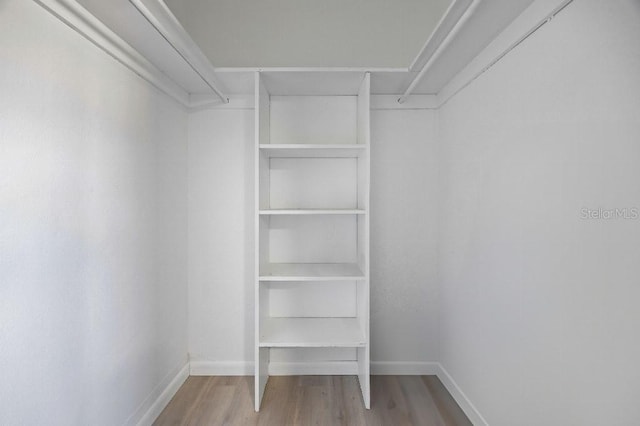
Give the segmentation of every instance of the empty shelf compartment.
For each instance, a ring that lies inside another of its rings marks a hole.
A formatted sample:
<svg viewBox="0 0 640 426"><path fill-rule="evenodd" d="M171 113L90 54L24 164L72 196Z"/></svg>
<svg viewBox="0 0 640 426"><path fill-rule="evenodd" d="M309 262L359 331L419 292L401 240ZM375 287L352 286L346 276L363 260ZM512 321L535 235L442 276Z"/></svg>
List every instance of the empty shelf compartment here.
<svg viewBox="0 0 640 426"><path fill-rule="evenodd" d="M261 326L260 340L259 347L360 347L366 344L364 333L357 318L267 318Z"/></svg>

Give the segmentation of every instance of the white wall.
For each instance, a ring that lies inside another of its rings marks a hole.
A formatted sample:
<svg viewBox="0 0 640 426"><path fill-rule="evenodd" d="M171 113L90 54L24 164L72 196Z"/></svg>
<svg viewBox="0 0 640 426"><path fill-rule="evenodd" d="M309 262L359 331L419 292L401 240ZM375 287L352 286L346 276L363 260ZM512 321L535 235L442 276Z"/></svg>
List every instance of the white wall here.
<svg viewBox="0 0 640 426"><path fill-rule="evenodd" d="M186 112L32 1L14 0L0 3L0 378L0 424L121 424L138 421L152 402L187 361L186 166Z"/></svg>
<svg viewBox="0 0 640 426"><path fill-rule="evenodd" d="M253 216L253 110L214 109L195 112L189 116L189 350L192 361L192 371L200 374L253 373ZM371 314L372 368L398 368L378 363L396 362L405 363L400 368L419 369L427 368L423 363L437 360L437 287L435 271L436 243L436 209L432 207L437 194L437 168L434 112L423 110L373 111L372 115ZM425 135L433 136L425 143Z"/></svg>
<svg viewBox="0 0 640 426"><path fill-rule="evenodd" d="M405 366L388 366L390 372L404 372L418 374L427 368L419 363L438 361L439 357L437 345L438 320L437 245L437 222L438 170L436 128L436 112L431 110L373 110L371 117L371 352L373 374L382 370L375 364L389 362L405 362Z"/></svg>
<svg viewBox="0 0 640 426"><path fill-rule="evenodd" d="M491 425L640 425L640 373L639 302L640 298L640 220L581 220L581 208L640 208L640 3L632 0L608 1L578 0L440 109L441 164L439 272L441 281L442 364Z"/></svg>
<svg viewBox="0 0 640 426"><path fill-rule="evenodd" d="M221 368L230 369L229 373L253 374L253 369L245 363L253 359L254 336L253 331L254 294L253 273L254 252L253 227L253 188L254 110L224 110L198 111L189 115L189 147L188 151L189 185L188 210L189 226L189 352L192 362L192 371L197 372L198 363L214 361L217 374L226 374Z"/></svg>

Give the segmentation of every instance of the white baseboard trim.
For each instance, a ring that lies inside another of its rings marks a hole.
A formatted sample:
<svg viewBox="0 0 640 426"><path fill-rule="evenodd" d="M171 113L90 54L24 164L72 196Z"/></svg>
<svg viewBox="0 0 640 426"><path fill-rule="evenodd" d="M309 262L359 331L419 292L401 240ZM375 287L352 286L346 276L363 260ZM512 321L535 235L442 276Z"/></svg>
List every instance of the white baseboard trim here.
<svg viewBox="0 0 640 426"><path fill-rule="evenodd" d="M355 361L330 361L326 362L270 362L269 375L329 375L333 374L344 375L350 375L357 374L357 365ZM254 374L253 362L237 361L216 361L192 359L190 363L190 375L195 376L245 376ZM441 369L438 362L405 362L371 361L371 375L437 375Z"/></svg>
<svg viewBox="0 0 640 426"><path fill-rule="evenodd" d="M254 362L236 361L216 361L193 359L192 357L190 364L190 376L249 376L254 374Z"/></svg>
<svg viewBox="0 0 640 426"><path fill-rule="evenodd" d="M472 423L476 426L489 426L488 422L483 417L478 410L458 385L452 377L440 363L436 363L438 370L437 375L439 379Z"/></svg>
<svg viewBox="0 0 640 426"><path fill-rule="evenodd" d="M277 376L286 375L353 375L357 374L357 364L353 361L333 361L329 362L269 362L269 375ZM254 374L254 366L253 362L220 361L198 360L191 360L190 367L190 375L195 376L250 376Z"/></svg>
<svg viewBox="0 0 640 426"><path fill-rule="evenodd" d="M173 371L155 388L147 398L129 418L124 425L151 426L189 376L189 363L187 362L181 367L179 367L177 372Z"/></svg>
<svg viewBox="0 0 640 426"><path fill-rule="evenodd" d="M440 367L438 363L434 362L398 362L376 361L371 361L371 375L437 375Z"/></svg>

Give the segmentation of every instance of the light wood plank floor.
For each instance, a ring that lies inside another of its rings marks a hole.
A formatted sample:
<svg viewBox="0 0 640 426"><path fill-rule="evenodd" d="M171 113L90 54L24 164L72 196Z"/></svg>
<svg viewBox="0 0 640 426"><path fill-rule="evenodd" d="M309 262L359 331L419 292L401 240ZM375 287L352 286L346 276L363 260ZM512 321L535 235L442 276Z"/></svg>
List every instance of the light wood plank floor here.
<svg viewBox="0 0 640 426"><path fill-rule="evenodd" d="M436 376L371 376L372 404L371 410L364 409L356 376L271 376L268 382L260 412L256 414L253 408L253 377L205 377L191 376L187 380L156 421L154 425L255 425L272 426L295 425L366 425L462 426L472 425Z"/></svg>

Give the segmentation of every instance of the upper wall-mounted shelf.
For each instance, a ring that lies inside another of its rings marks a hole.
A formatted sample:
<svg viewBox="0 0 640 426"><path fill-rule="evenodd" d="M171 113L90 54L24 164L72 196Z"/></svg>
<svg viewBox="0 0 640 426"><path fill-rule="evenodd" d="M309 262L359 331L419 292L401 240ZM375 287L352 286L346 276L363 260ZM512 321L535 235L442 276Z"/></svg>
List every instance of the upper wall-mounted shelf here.
<svg viewBox="0 0 640 426"><path fill-rule="evenodd" d="M371 72L371 94L397 95L404 92L416 78L419 69L443 39L460 8L471 0L454 0L436 30L412 65L404 64L394 68L358 67L266 68L243 68L213 67L163 0L116 0L109 2L98 0L34 0L40 5L141 77L183 105L196 108L223 102L212 87L218 87L221 97L254 94L254 72L260 70L271 95L355 95L362 72ZM435 94L447 87L448 93L466 83L451 81L470 61L473 69L480 70L494 61L496 57L486 58L476 65L472 61L503 30L530 5L532 1L492 2L473 0L475 8L460 30L437 58L424 77L411 92L415 94ZM545 14L559 4L564 4L569 0L556 0L537 6L535 2L525 13L534 17ZM519 28L511 31L506 38L517 35ZM502 57L506 51L501 51L496 58Z"/></svg>

